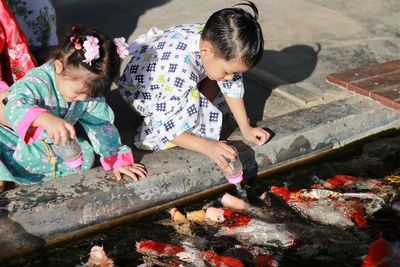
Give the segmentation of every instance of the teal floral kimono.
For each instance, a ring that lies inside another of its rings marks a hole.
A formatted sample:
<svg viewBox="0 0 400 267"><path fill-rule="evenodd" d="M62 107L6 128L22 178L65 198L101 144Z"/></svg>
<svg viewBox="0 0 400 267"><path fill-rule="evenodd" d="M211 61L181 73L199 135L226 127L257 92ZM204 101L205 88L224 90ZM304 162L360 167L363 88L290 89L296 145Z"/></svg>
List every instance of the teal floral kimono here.
<svg viewBox="0 0 400 267"><path fill-rule="evenodd" d="M65 101L56 88L54 66L54 62L52 61L30 71L21 79L11 86L5 111L5 117L11 128L0 124L0 180L12 181L21 184L29 184L49 180L53 177L61 177L77 172L77 170L68 166L62 158L52 158L54 145L42 127L31 127L32 122L38 118L45 111L64 119L73 125L79 122L89 137L90 143L83 139L78 139L82 149L83 159L82 170L88 170L94 164L94 152L100 155L100 161L105 171L121 166L129 165L134 163L133 157L130 147L121 144L120 138L117 128L113 125L114 113L105 101L105 97L89 98L87 100L69 103Z"/></svg>

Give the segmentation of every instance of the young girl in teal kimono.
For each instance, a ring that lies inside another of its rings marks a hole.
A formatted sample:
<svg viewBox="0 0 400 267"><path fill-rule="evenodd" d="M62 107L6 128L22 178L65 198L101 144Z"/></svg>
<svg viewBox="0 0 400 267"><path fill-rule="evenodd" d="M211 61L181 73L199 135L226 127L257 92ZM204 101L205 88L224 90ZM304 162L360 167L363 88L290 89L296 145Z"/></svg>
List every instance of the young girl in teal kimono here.
<svg viewBox="0 0 400 267"><path fill-rule="evenodd" d="M94 164L94 152L100 155L100 162L106 171L113 170L117 180L121 180L123 175L135 180L146 175L146 171L142 165L134 163L133 155L130 148L122 144L117 128L113 125L114 113L105 101L103 94L110 89L112 82L117 76L120 63L118 56L122 57L127 55L126 44L122 38L117 38L112 41L102 33L96 30L74 27L72 32L55 55L54 59L37 68L32 69L24 77L11 86L5 109L5 119L9 125L0 125L0 179L21 184L30 184L68 175L77 172L77 169L70 166L61 158L55 156L54 149L60 144L66 144L69 139L76 138L75 124L80 123L92 143L78 137L79 143L82 149L83 160L80 169L87 170Z"/></svg>

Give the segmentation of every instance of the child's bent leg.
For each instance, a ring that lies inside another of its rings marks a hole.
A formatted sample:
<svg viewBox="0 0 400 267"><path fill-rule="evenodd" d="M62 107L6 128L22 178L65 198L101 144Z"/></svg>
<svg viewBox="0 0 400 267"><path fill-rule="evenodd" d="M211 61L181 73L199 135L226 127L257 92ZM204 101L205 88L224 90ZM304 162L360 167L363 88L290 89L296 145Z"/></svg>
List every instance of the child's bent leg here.
<svg viewBox="0 0 400 267"><path fill-rule="evenodd" d="M89 142L88 141L81 138L78 138L79 143L81 147L84 161L82 165L82 170L85 171L86 171L93 167L95 159L95 156L93 148Z"/></svg>
<svg viewBox="0 0 400 267"><path fill-rule="evenodd" d="M220 93L220 89L216 81L211 80L208 78L206 78L199 83L199 90L208 100L212 102L218 95Z"/></svg>

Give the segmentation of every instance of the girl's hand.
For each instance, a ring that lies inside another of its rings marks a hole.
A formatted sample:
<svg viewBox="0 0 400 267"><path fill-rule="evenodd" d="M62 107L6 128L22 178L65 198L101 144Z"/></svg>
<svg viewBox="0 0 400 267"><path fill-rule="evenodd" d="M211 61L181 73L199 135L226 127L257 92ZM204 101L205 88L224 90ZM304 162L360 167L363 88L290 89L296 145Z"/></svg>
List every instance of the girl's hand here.
<svg viewBox="0 0 400 267"><path fill-rule="evenodd" d="M53 141L56 146L61 142L65 145L69 139L75 138L76 133L73 125L63 119L51 114L46 112L47 113L43 113L34 121L33 126L37 127L42 126L48 135Z"/></svg>
<svg viewBox="0 0 400 267"><path fill-rule="evenodd" d="M250 126L242 130L242 134L245 139L254 143L258 145L261 145L268 141L270 137L270 133L269 133L263 129L258 127L252 127Z"/></svg>
<svg viewBox="0 0 400 267"><path fill-rule="evenodd" d="M206 144L204 153L210 158L223 170L227 168L228 167L228 163L227 163L225 158L229 158L233 160L235 160L237 156L235 150L226 143L226 141L208 141Z"/></svg>
<svg viewBox="0 0 400 267"><path fill-rule="evenodd" d="M136 164L136 163L132 165L118 167L113 169L114 174L118 182L119 181L123 180L122 174L123 175L127 176L131 179L135 181L139 181L139 178L144 178L147 174L147 172L142 164Z"/></svg>

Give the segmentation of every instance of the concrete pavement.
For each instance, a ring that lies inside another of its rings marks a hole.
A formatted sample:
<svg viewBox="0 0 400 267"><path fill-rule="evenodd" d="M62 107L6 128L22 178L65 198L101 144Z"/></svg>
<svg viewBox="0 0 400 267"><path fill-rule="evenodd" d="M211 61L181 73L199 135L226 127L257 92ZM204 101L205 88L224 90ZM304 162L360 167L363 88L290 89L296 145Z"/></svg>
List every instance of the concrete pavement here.
<svg viewBox="0 0 400 267"><path fill-rule="evenodd" d="M398 59L400 52L400 22L397 16L400 9L400 2L392 1L360 0L339 1L317 0L255 0L260 12L260 20L265 36L265 52L261 63L247 75L245 99L251 121L269 129L274 135L273 139L265 145L257 147L243 140L238 129L228 138L239 150L247 178L267 173L277 169L317 157L379 132L400 127L400 115L366 98L330 85L324 80L327 74L351 68ZM108 226L181 202L218 190L222 190L228 187L221 171L206 156L178 148L154 153L137 152L134 157L149 169L149 177L137 183L129 182L117 183L110 173L106 173L99 167L79 176L66 177L57 181L12 190L3 194L0 199L2 211L0 231L3 238L0 242L0 261ZM75 1L59 0L55 2L60 35L73 24L82 23L102 29L114 36L124 36L132 40L154 25L162 29L176 24L205 21L212 12L240 1L205 0L200 3L195 0L132 1L90 0ZM132 113L113 92L108 98L117 115L117 123L125 143L131 144L134 128L131 117Z"/></svg>

